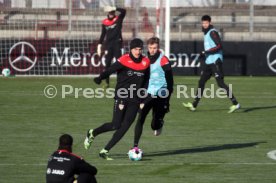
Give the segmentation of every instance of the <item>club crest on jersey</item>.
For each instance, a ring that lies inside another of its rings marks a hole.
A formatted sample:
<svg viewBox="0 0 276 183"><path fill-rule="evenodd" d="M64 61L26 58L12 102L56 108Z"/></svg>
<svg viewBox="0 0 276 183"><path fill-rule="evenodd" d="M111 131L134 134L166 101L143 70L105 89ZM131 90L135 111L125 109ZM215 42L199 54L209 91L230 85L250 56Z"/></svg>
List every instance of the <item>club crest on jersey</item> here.
<svg viewBox="0 0 276 183"><path fill-rule="evenodd" d="M142 65L145 66L147 65L147 62L146 61L142 61Z"/></svg>
<svg viewBox="0 0 276 183"><path fill-rule="evenodd" d="M123 110L124 109L124 105L123 104L119 104L119 106L118 106L120 110Z"/></svg>

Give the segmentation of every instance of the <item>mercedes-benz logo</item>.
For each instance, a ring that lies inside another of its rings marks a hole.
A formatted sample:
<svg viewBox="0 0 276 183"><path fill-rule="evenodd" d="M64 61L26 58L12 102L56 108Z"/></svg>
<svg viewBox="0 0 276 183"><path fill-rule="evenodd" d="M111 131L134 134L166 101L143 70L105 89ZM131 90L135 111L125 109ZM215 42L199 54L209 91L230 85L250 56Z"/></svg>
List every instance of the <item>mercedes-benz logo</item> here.
<svg viewBox="0 0 276 183"><path fill-rule="evenodd" d="M14 69L20 72L24 72L28 71L34 67L36 63L37 59L36 52L36 50L33 45L27 42L19 42L15 44L10 48L9 55L9 62L13 69ZM35 55L35 57L33 58L29 58L29 57L25 55L25 46L30 47L33 52ZM11 57L12 52L19 46L21 46L21 49L20 54L17 58L13 59ZM23 68L18 68L15 64L23 61L23 62L27 62L30 64L27 68L21 69Z"/></svg>
<svg viewBox="0 0 276 183"><path fill-rule="evenodd" d="M271 55L272 51L276 48L276 45L275 45L273 46L272 46L269 50L267 54L267 63L269 67L272 71L276 73L276 60L274 56L274 58L270 58L273 57Z"/></svg>
<svg viewBox="0 0 276 183"><path fill-rule="evenodd" d="M129 70L128 72L127 70L127 75L129 76L133 76L133 71Z"/></svg>

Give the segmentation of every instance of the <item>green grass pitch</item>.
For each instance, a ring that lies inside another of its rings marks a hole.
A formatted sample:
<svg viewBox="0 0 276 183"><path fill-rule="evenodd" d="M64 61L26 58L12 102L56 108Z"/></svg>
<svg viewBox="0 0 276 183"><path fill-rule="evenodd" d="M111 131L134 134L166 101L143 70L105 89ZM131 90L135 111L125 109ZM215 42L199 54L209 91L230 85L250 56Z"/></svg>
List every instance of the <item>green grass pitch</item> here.
<svg viewBox="0 0 276 183"><path fill-rule="evenodd" d="M115 161L106 161L99 158L98 153L112 136L112 132L97 136L91 150L85 151L83 147L83 141L88 128L94 128L103 123L111 120L112 113L113 99L87 99L80 95L78 99L71 95L63 99L60 92L62 85L71 85L77 88L97 88L90 78L69 78L17 77L13 78L0 78L0 177L0 182L7 183L40 183L45 182L46 165L48 157L57 147L58 137L63 133L69 133L75 138L73 151L98 168L97 178L99 183L126 183L133 182L150 183L154 182L165 183L276 183L276 161L268 158L266 154L270 151L276 149L276 77L226 77L226 82L233 85L233 91L243 108L232 114L226 114L231 102L227 99L211 99L203 98L196 112L190 112L182 107L182 102L192 101L192 99L176 99L176 89L171 101L171 112L166 116L164 129L161 136L155 138L150 127L150 117L146 121L140 145L144 152L143 161L133 162L128 159L126 154L133 144L134 124L126 135L110 152ZM197 85L198 77L175 77L175 84L184 84L191 88ZM43 91L48 84L56 86L59 93L55 98L49 99L44 96ZM208 82L207 87L216 81L212 79ZM112 82L114 87L114 78Z"/></svg>

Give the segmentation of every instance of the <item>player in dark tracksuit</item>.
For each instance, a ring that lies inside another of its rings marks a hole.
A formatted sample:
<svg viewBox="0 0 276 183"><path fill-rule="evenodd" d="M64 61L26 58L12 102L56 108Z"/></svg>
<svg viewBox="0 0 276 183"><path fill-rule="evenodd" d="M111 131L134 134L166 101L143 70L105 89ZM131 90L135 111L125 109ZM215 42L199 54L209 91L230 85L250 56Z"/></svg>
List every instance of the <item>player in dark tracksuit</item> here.
<svg viewBox="0 0 276 183"><path fill-rule="evenodd" d="M195 111L198 104L203 94L205 83L211 78L212 74L214 75L216 80L219 87L224 89L225 90L227 95L231 101L232 105L227 113L231 113L240 108L240 104L237 101L232 92L226 84L225 85L224 78L223 70L222 66L223 60L222 46L220 37L216 29L215 30L213 26L211 23L211 17L208 15L203 15L201 21L202 19L202 30L204 33L204 50L200 54L205 57L205 62L202 67L202 70L195 99L193 103L183 103L184 107L185 107L192 111Z"/></svg>
<svg viewBox="0 0 276 183"><path fill-rule="evenodd" d="M160 135L163 127L165 114L169 111L169 102L171 94L173 91L173 75L170 63L168 58L162 54L159 50L159 38L154 37L149 39L147 43L148 47L148 57L150 60L151 65L150 66L150 76L147 91L149 95L147 99L141 103L140 107L141 109L136 125L135 129L134 142L134 148L137 148L143 129L143 125L145 121L146 117L152 108L152 116L151 127L154 132L156 136Z"/></svg>
<svg viewBox="0 0 276 183"><path fill-rule="evenodd" d="M93 166L84 161L82 158L72 153L72 149L73 139L70 135L66 134L63 134L59 139L59 146L58 150L53 153L49 158L46 173L46 183L95 183L97 182L95 176L97 173L97 169ZM79 176L75 179L75 175Z"/></svg>
<svg viewBox="0 0 276 183"><path fill-rule="evenodd" d="M109 12L108 13L107 18L102 21L102 29L101 34L97 48L97 52L100 57L101 55L102 45L104 45L105 53L106 53L105 58L106 68L110 67L112 60L115 57L117 59L121 56L122 42L123 42L122 37L122 24L126 14L126 10L121 8L111 7L107 6L109 7L105 7L105 11ZM109 77L106 78L107 87L109 87ZM121 13L117 17L115 14L116 11Z"/></svg>
<svg viewBox="0 0 276 183"><path fill-rule="evenodd" d="M107 144L104 149L102 149L99 155L101 157L108 160L112 160L108 155L109 150L122 138L129 128L135 119L137 113L139 108L140 99L136 91L143 88L149 76L149 68L150 62L148 58L144 57L141 53L143 46L142 40L138 39L133 39L130 43L130 53L124 55L118 59L118 61L113 64L106 70L93 80L98 84L100 84L102 80L106 78L113 73L117 71L117 84L115 90L115 99L113 111L113 115L112 122L105 123L96 129L92 129L88 130L86 138L84 144L85 149L90 148L91 144L96 136L102 133L116 130L111 140ZM128 91L126 95L119 92L124 90L124 91ZM135 91L131 92L131 88L135 88Z"/></svg>

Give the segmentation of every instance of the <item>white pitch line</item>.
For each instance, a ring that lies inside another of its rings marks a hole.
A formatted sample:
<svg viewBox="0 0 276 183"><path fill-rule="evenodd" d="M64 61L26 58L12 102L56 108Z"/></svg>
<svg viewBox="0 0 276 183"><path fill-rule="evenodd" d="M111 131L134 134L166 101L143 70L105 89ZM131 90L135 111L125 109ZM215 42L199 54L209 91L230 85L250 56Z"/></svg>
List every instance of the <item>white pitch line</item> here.
<svg viewBox="0 0 276 183"><path fill-rule="evenodd" d="M26 163L20 164L11 164L13 163L10 164L6 163L8 164L3 163L2 165L0 162L0 166L44 166L48 165L44 163L32 164L24 164Z"/></svg>
<svg viewBox="0 0 276 183"><path fill-rule="evenodd" d="M132 165L139 166L153 166L151 165L158 166L163 166L176 165L180 166L185 165L197 165L195 166L202 165L276 165L276 163L259 163L255 162L249 163L214 163L210 162L210 163L175 163L165 163L147 164L143 164L143 161L139 162L127 163L119 163L113 164L115 163L101 164L104 166L128 166ZM32 164L10 164L0 163L0 166L45 166L48 165L44 163Z"/></svg>
<svg viewBox="0 0 276 183"><path fill-rule="evenodd" d="M276 163L248 163L244 162L246 163L190 163L193 165L276 165Z"/></svg>
<svg viewBox="0 0 276 183"><path fill-rule="evenodd" d="M190 165L197 165L195 166L200 165L276 165L276 163L174 163L176 164L171 163L167 163L153 164L141 164L141 162L134 162L134 165L137 166L137 165L144 166L153 166L151 165L158 166L166 166L175 165L179 166ZM117 163L119 164L104 164L104 166L128 166L133 164L129 163L131 164L123 164Z"/></svg>
<svg viewBox="0 0 276 183"><path fill-rule="evenodd" d="M239 98L251 99L251 98L255 99L256 98L261 99L265 99L276 98L276 96L261 96L255 97L257 96L239 96Z"/></svg>

